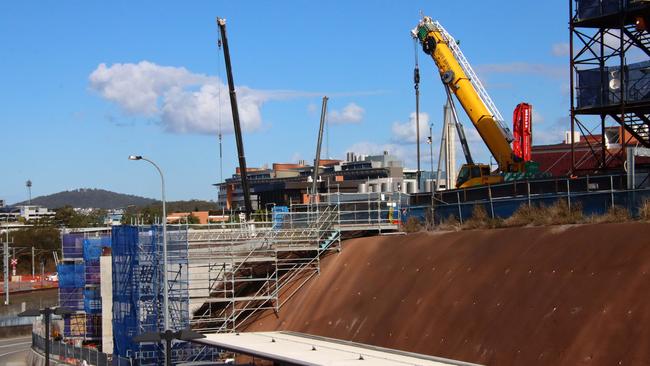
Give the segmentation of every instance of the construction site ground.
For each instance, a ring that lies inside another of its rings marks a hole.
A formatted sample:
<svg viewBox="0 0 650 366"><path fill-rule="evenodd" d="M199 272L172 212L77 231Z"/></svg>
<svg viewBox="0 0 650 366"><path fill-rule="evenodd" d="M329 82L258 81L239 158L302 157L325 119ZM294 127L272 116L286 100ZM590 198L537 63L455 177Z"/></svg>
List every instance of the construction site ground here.
<svg viewBox="0 0 650 366"><path fill-rule="evenodd" d="M322 262L322 272L305 286L276 314L272 311L262 313L245 331L289 330L488 365L650 365L650 223L632 223L577 225L424 233L396 236L369 237L344 241L342 252L329 255Z"/></svg>

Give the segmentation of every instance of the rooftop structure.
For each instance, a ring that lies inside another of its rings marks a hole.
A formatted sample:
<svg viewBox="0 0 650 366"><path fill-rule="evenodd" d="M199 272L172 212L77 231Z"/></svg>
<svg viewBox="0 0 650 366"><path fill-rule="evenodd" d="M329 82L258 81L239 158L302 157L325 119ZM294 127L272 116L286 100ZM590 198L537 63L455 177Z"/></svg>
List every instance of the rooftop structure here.
<svg viewBox="0 0 650 366"><path fill-rule="evenodd" d="M48 208L36 205L21 205L15 206L0 207L0 220L5 221L16 221L22 218L27 221L34 220L49 218L53 218L56 213Z"/></svg>
<svg viewBox="0 0 650 366"><path fill-rule="evenodd" d="M384 154L367 156L348 153L345 161L333 160L322 160L319 168L318 191L322 193L330 192L353 193L380 192L390 192L417 193L416 171L405 170L402 161L385 150ZM265 210L267 205L289 205L293 203L306 203L310 193L313 171L313 166L306 166L303 161L297 164L274 163L272 169L248 169L248 175L254 209ZM224 209L237 209L243 206L243 195L241 190L239 170L235 174L221 183L214 184L219 188L218 199L219 206Z"/></svg>
<svg viewBox="0 0 650 366"><path fill-rule="evenodd" d="M625 146L635 145L639 142L622 126L606 127L602 135L591 135L583 136L577 131L571 144L571 131L566 132L564 141L554 144L532 146L532 157L534 161L540 164L540 171L551 173L552 176L567 176L571 172L573 167L580 170L594 172L603 169L598 154L594 154L594 145L604 145L607 156L615 156L624 155ZM624 159L614 159L609 162L608 169L624 170ZM639 166L650 164L650 158L638 157L635 163ZM572 151L574 160L572 162Z"/></svg>

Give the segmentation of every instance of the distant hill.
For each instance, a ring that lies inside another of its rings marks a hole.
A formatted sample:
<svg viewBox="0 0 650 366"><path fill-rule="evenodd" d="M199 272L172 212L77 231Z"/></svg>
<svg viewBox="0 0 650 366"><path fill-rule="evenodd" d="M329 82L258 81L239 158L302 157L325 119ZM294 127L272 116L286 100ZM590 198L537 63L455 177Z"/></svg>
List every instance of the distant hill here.
<svg viewBox="0 0 650 366"><path fill-rule="evenodd" d="M78 190L65 191L45 196L40 196L32 199L32 204L46 207L52 209L63 207L67 205L77 208L93 208L110 209L123 208L130 205L141 206L146 206L158 202L157 200L133 195L122 194L101 189L76 189ZM22 205L29 203L26 201L15 204Z"/></svg>

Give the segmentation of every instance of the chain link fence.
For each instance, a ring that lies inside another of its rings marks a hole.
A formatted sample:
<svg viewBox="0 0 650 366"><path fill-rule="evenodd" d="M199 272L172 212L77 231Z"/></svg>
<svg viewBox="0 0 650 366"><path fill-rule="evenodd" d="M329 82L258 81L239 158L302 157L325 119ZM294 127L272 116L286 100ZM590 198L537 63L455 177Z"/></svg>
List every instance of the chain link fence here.
<svg viewBox="0 0 650 366"><path fill-rule="evenodd" d="M77 347L63 342L50 340L50 358L56 358L67 363L76 364L84 361L90 366L133 366L130 359L117 356L112 356L92 348L84 347ZM45 344L46 340L42 337L36 334L32 333L32 347L41 353L45 353Z"/></svg>

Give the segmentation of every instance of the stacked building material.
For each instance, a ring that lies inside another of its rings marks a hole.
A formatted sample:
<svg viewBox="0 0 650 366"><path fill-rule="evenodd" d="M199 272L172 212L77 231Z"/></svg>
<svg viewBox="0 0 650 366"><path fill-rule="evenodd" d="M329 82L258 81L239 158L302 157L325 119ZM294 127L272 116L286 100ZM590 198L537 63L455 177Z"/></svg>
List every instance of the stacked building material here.
<svg viewBox="0 0 650 366"><path fill-rule="evenodd" d="M64 332L64 337L81 338L87 340L101 338L101 315L100 276L99 258L105 248L111 246L111 236L97 236L89 237L82 233L70 233L62 236L63 260L57 267L59 275L59 300L60 306L68 308L77 313L65 319Z"/></svg>

